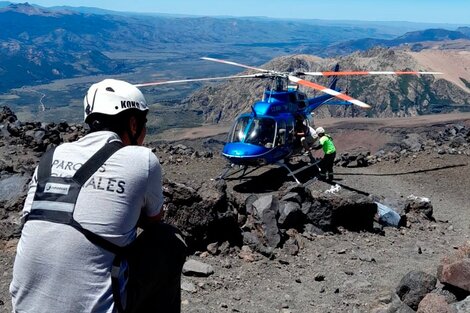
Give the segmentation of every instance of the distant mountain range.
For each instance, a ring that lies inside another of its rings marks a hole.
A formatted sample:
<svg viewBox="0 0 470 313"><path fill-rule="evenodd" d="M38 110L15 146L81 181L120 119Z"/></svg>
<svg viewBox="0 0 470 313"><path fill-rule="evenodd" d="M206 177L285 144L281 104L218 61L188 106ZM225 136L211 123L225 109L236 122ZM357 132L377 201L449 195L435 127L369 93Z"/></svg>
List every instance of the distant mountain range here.
<svg viewBox="0 0 470 313"><path fill-rule="evenodd" d="M388 68L416 68L419 64L407 61L407 56L393 51L372 49L378 46L387 48L398 47L414 51L430 48L429 43L457 43L461 46L470 47L470 27L420 29L421 24L405 23L302 20L287 20L264 18L205 17L152 15L116 12L93 8L56 7L47 8L26 4L13 4L0 1L0 94L11 89L47 83L58 79L100 75L127 74L129 78L135 73L136 81L154 78L155 68L159 68L161 77L168 78L178 70L186 75L205 76L220 75L219 68L199 64L192 66L199 57L205 55L230 59L255 65L267 62L277 56L284 55L305 54L337 59L345 68L352 69L370 56L374 56L368 64L363 64L362 68L370 70L384 70ZM370 111L372 115L387 116L402 114L418 114L454 110L440 105L445 102L469 105L468 94L449 82L428 77L397 78L394 84L382 79L374 80L364 79L348 87L356 96L382 103L380 107ZM261 94L262 83L237 82L232 84L222 85L221 89L207 86L186 99L185 103L189 109L203 112L206 122L221 114L222 119L231 119ZM288 59L280 58L266 64L268 68L295 68L295 64L307 64L307 70L324 70L332 62L321 61L317 64L305 56ZM459 82L470 88L470 77L454 77ZM183 96L182 88L170 91L173 97ZM345 113L331 109L320 114L340 115ZM375 85L372 93L369 85Z"/></svg>
<svg viewBox="0 0 470 313"><path fill-rule="evenodd" d="M116 73L122 71L125 67L119 62L106 57L99 49L105 47L107 39L101 36L112 35L114 29L118 26L118 22L106 23L110 19L103 16L88 16L71 12L62 12L48 11L25 4L12 5L0 10L0 56L0 92L16 87L45 82L55 79L86 75L105 73ZM96 34L96 28L104 29L101 34Z"/></svg>
<svg viewBox="0 0 470 313"><path fill-rule="evenodd" d="M403 35L393 39L364 38L357 40L351 40L331 45L327 49L327 53L333 55L346 55L356 51L363 51L377 46L388 47L394 47L406 44L412 46L412 50L418 51L422 49L421 42L455 40L461 39L470 40L470 27L460 27L454 31L443 29L425 29L427 30L409 32Z"/></svg>
<svg viewBox="0 0 470 313"><path fill-rule="evenodd" d="M424 40L438 40L460 38L468 38L468 27L454 31L437 29L409 33L393 39L397 27L375 22L374 28L369 23L358 22L356 27L351 27L351 22L333 22L306 20L280 20L264 18L229 18L128 15L94 8L80 8L66 7L44 8L27 4L12 4L8 2L0 2L0 51L0 93L12 88L47 82L55 79L102 74L114 74L134 70L134 65L109 56L110 53L134 54L139 52L156 53L163 51L208 51L210 46L222 45L235 56L255 50L266 50L264 61L268 61L274 54L299 53L308 53L323 56L344 54L357 50L363 50L378 45L391 47L405 42L418 42Z"/></svg>

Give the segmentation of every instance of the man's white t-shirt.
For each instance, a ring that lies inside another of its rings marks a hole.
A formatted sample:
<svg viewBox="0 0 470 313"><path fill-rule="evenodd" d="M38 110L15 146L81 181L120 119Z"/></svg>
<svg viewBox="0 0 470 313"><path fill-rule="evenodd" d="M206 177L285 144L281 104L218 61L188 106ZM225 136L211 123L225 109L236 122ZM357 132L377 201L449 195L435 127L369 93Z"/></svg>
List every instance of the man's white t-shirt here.
<svg viewBox="0 0 470 313"><path fill-rule="evenodd" d="M93 244L81 233L70 226L46 221L32 220L25 223L18 246L10 288L14 312L115 312L110 276L114 254ZM126 146L114 153L83 186L78 197L74 213L74 219L87 229L121 247L129 244L136 238L136 225L141 214L151 217L159 214L163 203L161 168L158 159L148 148L137 146ZM61 144L54 153L51 172L53 176L73 176L78 169L106 143L120 140L116 133L105 131L88 134L77 142ZM24 214L30 211L37 185L37 167L23 209Z"/></svg>

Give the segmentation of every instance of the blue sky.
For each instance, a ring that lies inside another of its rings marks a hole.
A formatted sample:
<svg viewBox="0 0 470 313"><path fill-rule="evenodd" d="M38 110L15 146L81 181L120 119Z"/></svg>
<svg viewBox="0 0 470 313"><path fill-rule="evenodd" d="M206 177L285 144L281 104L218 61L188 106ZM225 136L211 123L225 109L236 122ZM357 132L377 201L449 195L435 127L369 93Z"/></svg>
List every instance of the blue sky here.
<svg viewBox="0 0 470 313"><path fill-rule="evenodd" d="M255 16L265 16L279 18L295 18L347 20L428 22L459 24L470 24L470 0L339 0L248 0L154 0L137 0L133 1L113 0L36 0L29 0L33 3L45 6L65 5L76 6L89 6L120 11L141 12L149 12L179 14L210 15Z"/></svg>

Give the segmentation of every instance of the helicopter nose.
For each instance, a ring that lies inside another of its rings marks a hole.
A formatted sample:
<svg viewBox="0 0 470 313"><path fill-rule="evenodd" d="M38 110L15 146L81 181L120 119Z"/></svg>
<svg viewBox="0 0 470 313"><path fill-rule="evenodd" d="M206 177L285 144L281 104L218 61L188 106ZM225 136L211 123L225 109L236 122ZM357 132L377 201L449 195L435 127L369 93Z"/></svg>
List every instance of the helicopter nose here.
<svg viewBox="0 0 470 313"><path fill-rule="evenodd" d="M247 143L242 143L239 142L235 143L227 143L224 147L223 152L224 154L236 157L237 156L241 157L242 156L256 156L263 153L267 150L265 147L251 144Z"/></svg>

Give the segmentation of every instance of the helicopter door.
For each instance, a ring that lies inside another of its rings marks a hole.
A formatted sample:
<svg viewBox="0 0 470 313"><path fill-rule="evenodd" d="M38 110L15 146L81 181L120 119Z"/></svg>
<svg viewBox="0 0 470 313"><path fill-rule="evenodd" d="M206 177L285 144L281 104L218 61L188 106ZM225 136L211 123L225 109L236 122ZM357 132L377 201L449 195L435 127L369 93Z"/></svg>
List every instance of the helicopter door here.
<svg viewBox="0 0 470 313"><path fill-rule="evenodd" d="M287 121L286 126L286 134L287 132L286 143L290 145L291 145L294 143L295 137L294 124L293 120L289 120L291 121Z"/></svg>
<svg viewBox="0 0 470 313"><path fill-rule="evenodd" d="M278 126L277 130L275 146L280 146L285 145L287 136L287 132L286 123L285 121L279 121L277 126Z"/></svg>

